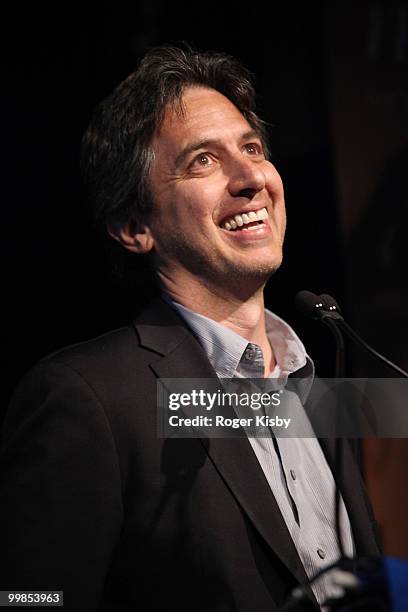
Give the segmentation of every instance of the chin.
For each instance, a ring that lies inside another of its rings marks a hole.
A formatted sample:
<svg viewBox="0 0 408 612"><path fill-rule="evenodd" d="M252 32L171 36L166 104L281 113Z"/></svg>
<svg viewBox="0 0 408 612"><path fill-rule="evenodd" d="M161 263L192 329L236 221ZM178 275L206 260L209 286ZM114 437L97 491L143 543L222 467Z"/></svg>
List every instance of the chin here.
<svg viewBox="0 0 408 612"><path fill-rule="evenodd" d="M257 281L259 285L266 283L270 276L276 272L282 263L282 257L278 257L274 259L266 261L259 261L251 265L243 265L233 264L227 272L228 278L233 278L236 283L238 281L243 282Z"/></svg>
<svg viewBox="0 0 408 612"><path fill-rule="evenodd" d="M245 262L241 269L245 273L249 276L269 276L277 271L277 269L281 266L282 262L282 253L280 252L273 256L272 257L269 253L267 257L260 257L256 260L251 262Z"/></svg>

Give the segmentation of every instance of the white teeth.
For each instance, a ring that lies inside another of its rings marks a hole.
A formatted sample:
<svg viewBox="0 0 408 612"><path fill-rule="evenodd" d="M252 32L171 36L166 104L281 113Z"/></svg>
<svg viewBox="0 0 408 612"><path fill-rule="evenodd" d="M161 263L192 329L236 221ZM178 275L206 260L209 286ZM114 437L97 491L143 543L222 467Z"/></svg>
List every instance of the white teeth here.
<svg viewBox="0 0 408 612"><path fill-rule="evenodd" d="M255 231L259 229L259 226L244 226L242 229L242 231L250 232L251 231L255 230Z"/></svg>
<svg viewBox="0 0 408 612"><path fill-rule="evenodd" d="M247 213L238 214L231 218L223 224L223 228L230 231L242 226L250 223L256 221L262 221L268 218L268 213L266 208L263 208L257 211L251 211ZM258 226L252 226L255 228Z"/></svg>
<svg viewBox="0 0 408 612"><path fill-rule="evenodd" d="M268 218L268 216L269 216L267 211L266 208L261 208L257 213L257 219L259 220L263 220Z"/></svg>

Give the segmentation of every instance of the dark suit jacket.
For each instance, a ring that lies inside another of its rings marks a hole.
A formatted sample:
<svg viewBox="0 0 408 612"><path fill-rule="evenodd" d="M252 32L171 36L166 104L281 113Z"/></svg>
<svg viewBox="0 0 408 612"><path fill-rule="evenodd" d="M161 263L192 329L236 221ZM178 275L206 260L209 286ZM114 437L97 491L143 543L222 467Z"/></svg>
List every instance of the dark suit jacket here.
<svg viewBox="0 0 408 612"><path fill-rule="evenodd" d="M168 306L158 300L131 325L56 353L41 361L19 384L6 417L0 465L0 516L1 542L0 589L64 590L64 610L79 612L147 610L273 612L297 583L306 583L306 575L273 496L247 439L158 439L156 431L156 377L212 377L216 376L197 340ZM340 485L350 517L358 554L378 555L370 511L352 455L346 447L342 457L345 480ZM330 461L328 444L324 448Z"/></svg>

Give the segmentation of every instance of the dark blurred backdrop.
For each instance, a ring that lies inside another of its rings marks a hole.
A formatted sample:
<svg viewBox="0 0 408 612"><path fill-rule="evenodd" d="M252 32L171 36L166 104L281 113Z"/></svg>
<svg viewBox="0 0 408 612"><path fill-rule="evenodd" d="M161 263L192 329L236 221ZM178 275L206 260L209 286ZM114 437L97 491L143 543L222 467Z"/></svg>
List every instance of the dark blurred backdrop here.
<svg viewBox="0 0 408 612"><path fill-rule="evenodd" d="M287 200L288 228L284 265L272 280L267 291L267 305L291 322L304 340L322 375L333 375L334 346L326 330L298 319L293 306L294 295L301 289L334 294L357 329L378 348L406 367L408 360L407 312L405 308L407 248L405 233L407 216L408 94L408 3L404 1L362 1L233 3L217 1L172 3L161 0L147 0L127 4L99 2L96 8L56 4L52 7L15 5L13 9L2 9L3 110L2 115L2 289L3 381L1 389L3 406L16 382L32 363L55 348L89 338L128 321L147 299L147 273L137 260L132 281L122 282L112 274L92 226L81 189L78 165L79 142L95 104L129 73L149 46L187 41L202 50L211 49L235 54L255 74L261 116L271 123L272 157L285 182Z"/></svg>

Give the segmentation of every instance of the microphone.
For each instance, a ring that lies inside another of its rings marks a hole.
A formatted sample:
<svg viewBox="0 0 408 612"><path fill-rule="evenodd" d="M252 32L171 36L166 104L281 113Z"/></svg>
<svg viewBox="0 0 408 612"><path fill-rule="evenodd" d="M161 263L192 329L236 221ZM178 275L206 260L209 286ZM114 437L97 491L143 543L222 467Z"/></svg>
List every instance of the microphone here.
<svg viewBox="0 0 408 612"><path fill-rule="evenodd" d="M315 294L310 291L306 290L302 290L297 293L295 299L295 304L298 310L303 316L310 317L314 319L320 319L324 312L324 306L320 299Z"/></svg>
<svg viewBox="0 0 408 612"><path fill-rule="evenodd" d="M322 296L318 296L308 290L304 290L297 293L295 299L295 303L298 310L302 315L316 320L320 320L327 325L335 338L337 350L336 353L336 378L344 378L345 370L345 348L343 335L337 326L337 322L343 320L343 318L339 311L337 304L333 298L329 301ZM325 296L326 298L331 296Z"/></svg>
<svg viewBox="0 0 408 612"><path fill-rule="evenodd" d="M331 312L336 312L341 315L341 311L339 306L335 299L331 296L326 294L321 294L320 297L327 309Z"/></svg>
<svg viewBox="0 0 408 612"><path fill-rule="evenodd" d="M295 302L300 313L316 320L320 320L330 327L331 331L335 334L334 326L338 325L347 335L351 339L376 359L380 361L403 377L408 378L408 373L377 351L361 338L349 324L345 320L341 313L340 307L336 301L332 296L325 294L318 296L309 291L305 290L300 292L296 295Z"/></svg>
<svg viewBox="0 0 408 612"><path fill-rule="evenodd" d="M343 318L341 314L340 308L335 300L331 296L324 294L318 296L307 290L303 290L298 292L295 298L295 303L298 310L301 314L307 317L310 317L316 320L323 320L327 318L335 320L342 320Z"/></svg>

